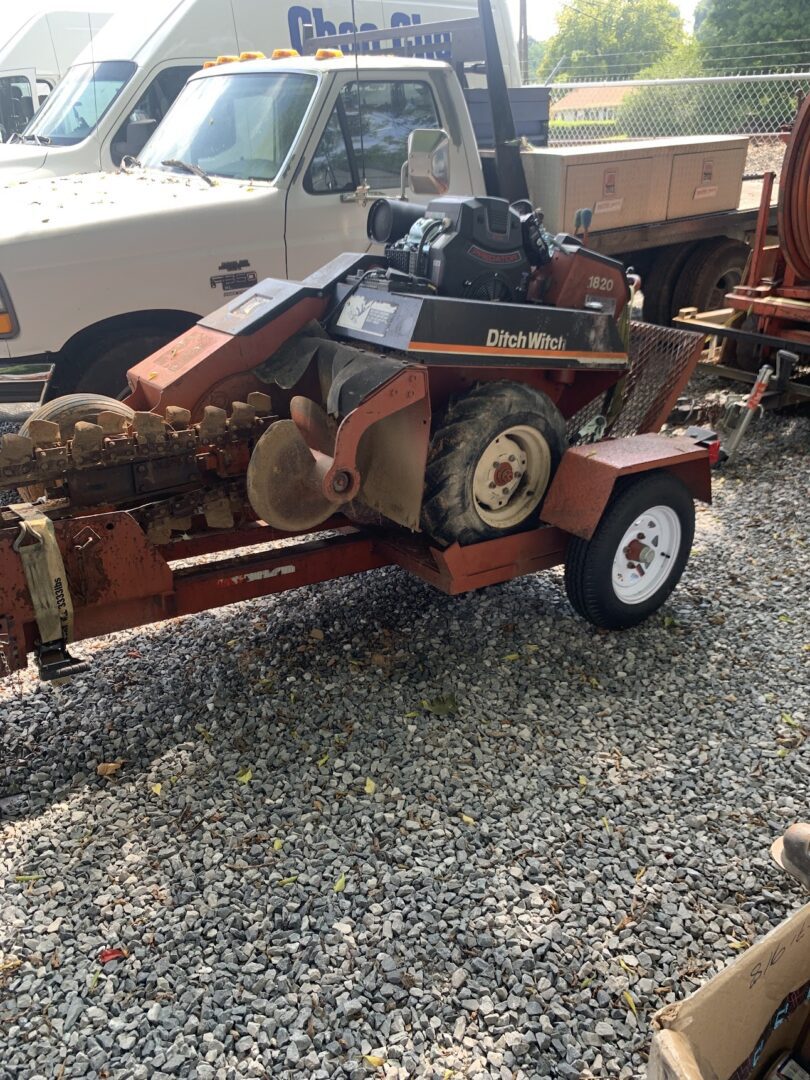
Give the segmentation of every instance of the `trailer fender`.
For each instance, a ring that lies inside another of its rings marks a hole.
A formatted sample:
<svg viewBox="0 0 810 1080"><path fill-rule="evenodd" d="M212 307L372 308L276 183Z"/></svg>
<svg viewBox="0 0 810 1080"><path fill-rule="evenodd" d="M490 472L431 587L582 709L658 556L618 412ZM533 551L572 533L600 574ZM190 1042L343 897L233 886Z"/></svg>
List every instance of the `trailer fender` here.
<svg viewBox="0 0 810 1080"><path fill-rule="evenodd" d="M617 481L622 477L658 470L665 470L679 477L689 490L694 498L707 503L711 502L710 460L708 450L687 437L672 437L654 434L645 434L574 447L567 450L553 479L541 512L541 520L586 540L591 539L608 504Z"/></svg>

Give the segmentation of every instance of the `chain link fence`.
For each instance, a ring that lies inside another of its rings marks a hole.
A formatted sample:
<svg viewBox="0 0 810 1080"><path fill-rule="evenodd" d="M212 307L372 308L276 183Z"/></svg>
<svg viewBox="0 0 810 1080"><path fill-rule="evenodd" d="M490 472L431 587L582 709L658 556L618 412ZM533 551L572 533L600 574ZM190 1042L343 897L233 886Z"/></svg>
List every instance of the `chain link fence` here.
<svg viewBox="0 0 810 1080"><path fill-rule="evenodd" d="M771 142L791 125L802 97L810 91L810 72L792 72L781 74L751 75L674 79L555 83L551 87L551 106L549 132L549 146L569 146L625 139L648 139L702 135L746 135Z"/></svg>

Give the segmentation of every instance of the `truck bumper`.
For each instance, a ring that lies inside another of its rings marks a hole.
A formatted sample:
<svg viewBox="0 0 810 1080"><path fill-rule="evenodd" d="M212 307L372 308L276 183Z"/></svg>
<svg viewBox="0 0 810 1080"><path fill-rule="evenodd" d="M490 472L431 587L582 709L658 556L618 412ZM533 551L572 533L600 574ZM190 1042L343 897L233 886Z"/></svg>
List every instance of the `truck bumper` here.
<svg viewBox="0 0 810 1080"><path fill-rule="evenodd" d="M43 401L55 366L49 354L35 356L7 359L0 357L0 407L30 406L31 410Z"/></svg>

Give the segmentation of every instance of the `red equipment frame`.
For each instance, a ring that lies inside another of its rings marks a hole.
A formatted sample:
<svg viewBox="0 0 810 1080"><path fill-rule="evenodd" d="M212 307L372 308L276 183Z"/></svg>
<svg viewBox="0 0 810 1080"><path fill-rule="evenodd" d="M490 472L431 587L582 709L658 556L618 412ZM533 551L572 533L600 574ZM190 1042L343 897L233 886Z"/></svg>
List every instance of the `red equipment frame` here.
<svg viewBox="0 0 810 1080"><path fill-rule="evenodd" d="M438 550L417 535L354 527L338 516L322 524L319 533L299 535L295 543L278 548L263 545L293 536L256 521L239 529L211 530L189 538L179 537L159 547L152 544L130 512L115 511L53 521L73 605L73 640L81 640L396 564L451 595L499 583L562 563L572 534L588 540L594 533L618 478L657 469L677 474L697 500L711 501L709 451L690 439L646 434L568 449L553 480L543 510L543 527L500 539ZM13 613L0 616L0 675L23 669L38 637L37 624L22 565L13 548L20 526L9 521L9 512L0 510L0 563L6 571L0 581L0 612ZM220 552L226 557L192 566L177 566L181 561ZM226 553L261 544L261 550L232 555Z"/></svg>

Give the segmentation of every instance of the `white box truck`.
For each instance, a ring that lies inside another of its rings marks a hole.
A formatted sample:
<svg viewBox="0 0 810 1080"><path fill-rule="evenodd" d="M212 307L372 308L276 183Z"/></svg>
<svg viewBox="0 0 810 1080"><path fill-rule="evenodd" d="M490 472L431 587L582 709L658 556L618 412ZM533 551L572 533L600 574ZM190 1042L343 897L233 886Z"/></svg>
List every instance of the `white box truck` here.
<svg viewBox="0 0 810 1080"><path fill-rule="evenodd" d="M85 0L85 4L45 3L37 13L18 13L17 17L4 10L0 38L0 143L22 132L72 63L109 19L111 6L108 0L95 4L90 0Z"/></svg>
<svg viewBox="0 0 810 1080"><path fill-rule="evenodd" d="M217 56L258 50L269 55L277 47L291 47L301 51L307 26L316 37L352 31L352 0L323 0L316 6L266 0L141 0L120 10L79 56L55 92L12 145L0 145L0 183L20 179L117 169L125 155L137 156L191 74ZM477 15L477 0L354 0L359 31L410 26ZM495 0L494 12L509 82L516 87L520 82L518 58L506 0Z"/></svg>

